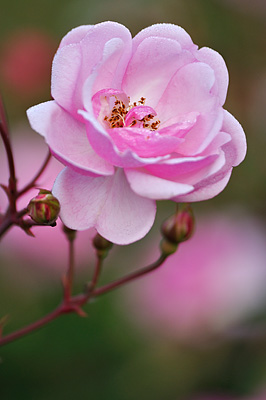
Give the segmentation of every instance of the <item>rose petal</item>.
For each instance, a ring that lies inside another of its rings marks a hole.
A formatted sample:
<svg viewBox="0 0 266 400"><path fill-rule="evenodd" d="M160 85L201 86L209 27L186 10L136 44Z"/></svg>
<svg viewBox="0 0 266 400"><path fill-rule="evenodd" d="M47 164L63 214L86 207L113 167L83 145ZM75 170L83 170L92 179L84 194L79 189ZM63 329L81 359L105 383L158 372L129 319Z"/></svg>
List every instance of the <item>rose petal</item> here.
<svg viewBox="0 0 266 400"><path fill-rule="evenodd" d="M173 159L167 160L159 165L146 166L145 169L151 173L161 178L166 179L172 180L172 181L190 185L194 185L198 183L198 182L219 171L222 169L225 163L225 159L224 152L220 150L220 153L205 157L185 158Z"/></svg>
<svg viewBox="0 0 266 400"><path fill-rule="evenodd" d="M55 157L65 164L69 165L76 170L83 174L91 174L110 175L114 173L114 167L97 155L91 147L86 134L85 125L76 120L53 101L49 101L30 108L27 112L28 117L31 124L32 128L45 137L46 141Z"/></svg>
<svg viewBox="0 0 266 400"><path fill-rule="evenodd" d="M205 200L210 199L214 197L224 190L230 178L232 172L232 168L226 170L228 171L223 170L216 174L202 181L196 185L194 191L186 195L182 196L178 196L172 199L178 202L196 202Z"/></svg>
<svg viewBox="0 0 266 400"><path fill-rule="evenodd" d="M61 205L61 220L69 227L76 230L84 230L94 226L102 236L114 243L121 244L128 244L137 241L147 234L153 224L156 211L156 206L154 201L139 196L132 191L126 179L122 170L118 170L112 177L100 177L94 178L78 174L69 168L65 168L58 176L54 184L53 193L59 200Z"/></svg>
<svg viewBox="0 0 266 400"><path fill-rule="evenodd" d="M189 52L185 50L182 51L180 44L176 41L168 38L150 37L143 40L136 49L131 58L126 71L122 87L125 92L130 96L131 102L137 101L142 97L146 98L146 105L155 108L158 102L172 77L176 72L179 69L186 64L194 60L194 56Z"/></svg>
<svg viewBox="0 0 266 400"><path fill-rule="evenodd" d="M31 107L26 111L30 124L33 130L34 130L41 135L45 137L50 125L50 115L53 111L56 103L53 101L47 101Z"/></svg>
<svg viewBox="0 0 266 400"><path fill-rule="evenodd" d="M80 113L83 117L86 122L87 130L87 134L91 145L95 152L111 164L120 167L133 168L155 163L169 157L170 156L164 156L144 158L140 157L134 152L130 148L123 152L119 150L108 133L96 119L88 112L80 111Z"/></svg>
<svg viewBox="0 0 266 400"><path fill-rule="evenodd" d="M230 153L230 157L233 166L237 166L242 162L245 157L247 149L246 138L242 127L240 124L228 111L224 110L224 118L223 122L222 131L223 131L231 135L232 140L228 143L223 146L223 150L228 154Z"/></svg>
<svg viewBox="0 0 266 400"><path fill-rule="evenodd" d="M176 179L178 176L189 173L196 170L201 169L213 162L217 158L217 154L208 156L188 157L178 156L174 158L168 159L156 164L146 166L145 168L151 172L151 173L166 179Z"/></svg>
<svg viewBox="0 0 266 400"><path fill-rule="evenodd" d="M97 65L95 69L97 70L97 75L94 84L92 94L94 94L103 88L107 88L109 87L117 89L121 89L122 82L124 75L131 53L131 41L127 40L127 43L120 38L113 38L106 43L103 50L103 57Z"/></svg>
<svg viewBox="0 0 266 400"><path fill-rule="evenodd" d="M165 135L170 136L174 136L180 138L184 138L187 134L193 127L196 124L198 115L195 113L191 113L188 115L184 117L186 118L175 118L175 123L172 124L161 128L160 125L158 131L160 135L165 136ZM184 141L183 140L179 143L183 143Z"/></svg>
<svg viewBox="0 0 266 400"><path fill-rule="evenodd" d="M214 109L204 114L199 115L195 124L186 136L186 140L180 144L178 151L185 156L190 156L199 155L203 153L213 140L219 133L221 129L223 121L223 116L224 116L222 107L214 107Z"/></svg>
<svg viewBox="0 0 266 400"><path fill-rule="evenodd" d="M194 191L186 195L175 198L174 201L189 202L200 201L209 199L217 195L224 189L228 182L232 171L232 167L237 165L244 159L246 152L246 139L243 130L241 126L229 112L224 111L225 116L224 120L223 129L231 134L232 140L221 147L225 155L225 163L222 169L205 179L196 184Z"/></svg>
<svg viewBox="0 0 266 400"><path fill-rule="evenodd" d="M162 121L169 119L176 115L180 115L187 114L194 111L194 112L205 113L212 110L217 101L216 97L210 92L215 82L215 78L213 70L206 64L198 62L189 64L178 70L171 80L168 86L160 100L156 109L158 115Z"/></svg>
<svg viewBox="0 0 266 400"><path fill-rule="evenodd" d="M136 193L144 197L157 200L170 199L175 196L188 193L194 189L193 186L167 180L151 175L139 170L130 169L126 169L125 172L127 178L132 190Z"/></svg>
<svg viewBox="0 0 266 400"><path fill-rule="evenodd" d="M222 149L225 155L225 162L223 167L219 171L197 183L195 186L194 191L186 195L176 197L174 200L178 202L191 202L207 200L216 196L225 188L230 178L232 171L232 166L237 166L244 158L246 154L246 139L242 127L234 117L228 112L224 110L224 115L223 130L231 135L232 140L223 145Z"/></svg>
<svg viewBox="0 0 266 400"><path fill-rule="evenodd" d="M202 156L214 154L217 154L220 150L222 146L232 140L232 138L230 134L223 132L219 132L214 138L206 149L202 152L201 153Z"/></svg>
<svg viewBox="0 0 266 400"><path fill-rule="evenodd" d="M189 35L184 29L177 25L171 24L161 23L163 24L155 24L151 26L140 31L133 39L133 52L136 48L145 38L154 37L160 37L172 39L176 41L180 44L183 49L197 49L197 45L194 45Z"/></svg>
<svg viewBox="0 0 266 400"><path fill-rule="evenodd" d="M134 119L141 120L145 117L152 113L153 117L157 115L156 111L152 108L148 106L140 105L141 106L136 106L129 110L128 113L125 118L125 125L128 126L129 126Z"/></svg>
<svg viewBox="0 0 266 400"><path fill-rule="evenodd" d="M82 61L82 57L80 45L78 42L77 44L69 45L59 49L54 58L52 66L52 71L51 92L52 96L61 106L67 110L74 116L76 116L76 112L78 108L82 107L80 95L76 93L78 84Z"/></svg>
<svg viewBox="0 0 266 400"><path fill-rule="evenodd" d="M129 31L122 25L112 22L104 22L96 25L89 29L87 33L80 42L62 47L60 47L54 58L52 73L52 95L59 104L75 116L78 109L84 109L82 100L84 83L89 76L97 69L97 78L94 83L97 87L97 82L102 81L105 86L108 83L107 87L113 87L120 84L131 53L131 36ZM84 32L82 30L82 35L79 31L76 36L81 37ZM104 87L102 86L94 90L96 91Z"/></svg>
<svg viewBox="0 0 266 400"><path fill-rule="evenodd" d="M74 28L67 33L63 38L60 43L59 48L61 48L69 45L78 43L85 37L88 32L94 29L94 25L81 25L81 26Z"/></svg>
<svg viewBox="0 0 266 400"><path fill-rule="evenodd" d="M125 152L129 149L136 153L140 157L155 157L168 155L178 147L182 140L180 138L173 136L162 135L158 132L143 128L134 128L123 127L119 128L113 128L108 130L109 134L116 146L121 152Z"/></svg>
<svg viewBox="0 0 266 400"><path fill-rule="evenodd" d="M108 116L113 107L116 100L119 100L123 102L126 107L128 106L129 102L128 98L124 92L118 90L112 89L102 89L94 94L90 102L89 108L91 111L91 104L94 116L102 123L104 120L105 116Z"/></svg>
<svg viewBox="0 0 266 400"><path fill-rule="evenodd" d="M228 88L229 79L228 72L225 62L221 55L217 52L209 48L205 47L199 50L196 54L198 60L207 64L214 70L215 75L215 79L217 87L217 92L220 98L220 105L223 105L225 101Z"/></svg>

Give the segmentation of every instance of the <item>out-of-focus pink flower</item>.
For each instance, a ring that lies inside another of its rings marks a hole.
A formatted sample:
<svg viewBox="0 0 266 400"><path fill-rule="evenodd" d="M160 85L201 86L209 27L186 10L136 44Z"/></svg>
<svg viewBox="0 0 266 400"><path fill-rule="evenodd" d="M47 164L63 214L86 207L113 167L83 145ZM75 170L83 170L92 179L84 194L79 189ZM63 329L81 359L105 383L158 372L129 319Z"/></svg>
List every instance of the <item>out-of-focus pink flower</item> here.
<svg viewBox="0 0 266 400"><path fill-rule="evenodd" d="M1 241L1 253L10 259L23 261L28 263L34 267L41 267L52 270L58 270L65 271L68 261L68 243L62 231L62 223L58 219L56 227L44 226L37 226L32 228L35 238L27 235L18 227L12 227L6 234ZM47 147L42 140L24 127L16 128L15 134L12 141L19 189L30 182L41 166L47 154ZM77 262L88 264L93 254L91 243L95 230L91 230L84 232L78 232L75 245ZM53 158L37 182L39 188L51 189L56 176L62 169L62 164ZM2 144L0 150L1 161L0 178L0 183L7 184L8 180L8 169ZM29 201L37 194L39 190L32 189L18 200L18 210L27 206ZM6 196L1 188L0 193L0 212L4 212L7 206Z"/></svg>
<svg viewBox="0 0 266 400"><path fill-rule="evenodd" d="M242 127L223 107L228 87L228 73L223 58L216 52L208 48L198 49L189 36L181 27L169 24L157 24L143 30L132 39L129 31L122 25L112 22L106 22L91 26L82 26L72 30L63 38L53 61L52 76L52 101L40 104L27 111L32 128L44 136L54 155L67 166L57 178L53 190L61 205L61 219L71 228L81 230L94 226L102 236L115 243L126 244L142 238L152 226L156 211L155 200L170 199L180 202L187 201L191 202L209 199L223 190L229 179L233 167L242 161L246 152L246 142Z"/></svg>
<svg viewBox="0 0 266 400"><path fill-rule="evenodd" d="M6 85L13 90L16 94L27 98L39 92L49 83L50 69L54 51L56 47L53 40L46 33L35 30L24 30L22 31L18 31L10 37L7 38L1 55L1 77Z"/></svg>
<svg viewBox="0 0 266 400"><path fill-rule="evenodd" d="M264 387L264 390L260 391L256 396L252 397L249 399L247 400L265 400L266 398L266 392Z"/></svg>
<svg viewBox="0 0 266 400"><path fill-rule="evenodd" d="M266 272L265 268L266 254L265 244L266 234L254 221L245 219L238 220L224 216L199 221L195 234L191 239L180 245L176 253L167 259L163 266L148 276L132 284L128 291L124 292L128 299L128 305L131 312L125 311L132 319L137 321L153 335L162 334L170 337L195 340L211 333L222 332L230 326L239 322L257 310L265 300L265 288ZM148 263L156 258L156 249L150 253Z"/></svg>

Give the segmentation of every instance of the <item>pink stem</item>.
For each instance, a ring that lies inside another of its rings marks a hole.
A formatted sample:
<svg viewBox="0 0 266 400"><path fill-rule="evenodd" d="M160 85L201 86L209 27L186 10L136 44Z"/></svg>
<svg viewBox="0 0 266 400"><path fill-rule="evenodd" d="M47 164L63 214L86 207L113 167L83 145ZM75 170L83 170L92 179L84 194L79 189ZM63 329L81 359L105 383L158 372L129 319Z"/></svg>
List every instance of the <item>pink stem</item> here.
<svg viewBox="0 0 266 400"><path fill-rule="evenodd" d="M0 238L7 232L10 227L15 224L19 224L19 222L20 218L27 214L27 208L25 208L18 212L14 215L10 215L10 214L11 213L7 212L2 221L0 225Z"/></svg>
<svg viewBox="0 0 266 400"><path fill-rule="evenodd" d="M16 182L15 168L13 154L9 137L8 133L5 128L4 124L1 120L0 123L0 132L5 148L7 156L10 176L9 177L9 194L10 210L11 214L16 212L16 197L17 193Z"/></svg>
<svg viewBox="0 0 266 400"><path fill-rule="evenodd" d="M55 319L61 315L66 313L76 311L75 308L71 307L70 305L62 304L57 308L53 311L37 321L21 329L0 338L0 346L2 346L22 337L31 333L39 329L43 326L47 324Z"/></svg>

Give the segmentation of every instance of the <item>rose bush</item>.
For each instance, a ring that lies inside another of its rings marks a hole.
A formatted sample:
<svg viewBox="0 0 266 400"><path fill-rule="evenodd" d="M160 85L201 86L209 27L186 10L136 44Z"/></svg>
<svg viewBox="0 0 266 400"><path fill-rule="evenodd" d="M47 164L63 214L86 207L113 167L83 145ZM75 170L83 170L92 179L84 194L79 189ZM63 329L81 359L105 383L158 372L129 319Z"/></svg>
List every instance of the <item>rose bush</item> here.
<svg viewBox="0 0 266 400"><path fill-rule="evenodd" d="M246 150L245 136L239 123L227 112L223 110L228 84L228 72L222 57L216 52L207 48L198 49L189 36L181 27L169 24L157 24L143 30L132 39L130 32L122 25L112 22L106 22L91 26L82 26L72 30L64 37L54 58L52 70L52 100L28 109L28 117L33 128L44 137L54 156L67 165L55 181L53 191L61 204L61 218L71 229L84 230L94 225L100 234L111 241L120 244L131 243L143 237L152 226L156 211L155 200L170 199L179 202L187 201L191 202L209 199L223 190L229 179L233 167L243 160Z"/></svg>

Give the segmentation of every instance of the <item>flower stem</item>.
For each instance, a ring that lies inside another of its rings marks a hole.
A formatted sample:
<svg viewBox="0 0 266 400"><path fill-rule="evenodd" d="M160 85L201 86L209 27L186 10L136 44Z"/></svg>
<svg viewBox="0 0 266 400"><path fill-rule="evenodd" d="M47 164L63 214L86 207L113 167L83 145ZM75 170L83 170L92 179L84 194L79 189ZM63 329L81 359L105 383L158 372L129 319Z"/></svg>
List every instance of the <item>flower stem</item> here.
<svg viewBox="0 0 266 400"><path fill-rule="evenodd" d="M8 164L9 170L9 179L8 186L1 185L8 197L9 205L6 211L5 215L3 215L1 219L0 232L0 237L4 235L12 225L16 224L21 226L21 219L28 211L22 210L21 212L17 212L17 207L16 202L18 197L19 197L25 193L34 186L37 180L45 169L51 157L50 151L45 159L43 164L40 169L30 182L24 188L19 191L17 189L17 180L15 170L15 166L13 154L5 111L1 96L0 97L0 135L3 141L7 157Z"/></svg>
<svg viewBox="0 0 266 400"><path fill-rule="evenodd" d="M17 212L13 215L8 212L7 212L2 221L0 225L0 239L8 230L13 224L19 225L19 223L22 217L27 214L28 211L27 208L25 208L18 212Z"/></svg>
<svg viewBox="0 0 266 400"><path fill-rule="evenodd" d="M90 291L93 291L95 288L97 284L98 280L100 276L102 265L102 261L103 261L102 257L97 257L97 261L93 276L90 285Z"/></svg>
<svg viewBox="0 0 266 400"><path fill-rule="evenodd" d="M4 123L1 119L0 122L0 134L2 138L6 152L8 161L9 171L9 198L10 212L11 214L16 212L16 198L17 192L15 168L14 159L8 132L6 129L6 123Z"/></svg>
<svg viewBox="0 0 266 400"><path fill-rule="evenodd" d="M150 272L151 272L161 266L168 256L163 254L158 258L158 260L144 268L140 269L117 280L98 288L98 289L93 290L91 297L96 297L100 295L104 294L124 285L136 279L145 275Z"/></svg>
<svg viewBox="0 0 266 400"><path fill-rule="evenodd" d="M45 325L46 325L61 315L70 312L74 312L75 310L74 308L69 305L67 305L63 303L63 304L58 307L53 311L37 321L25 327L10 334L4 336L0 338L0 346L2 346L16 340L33 332L39 329Z"/></svg>
<svg viewBox="0 0 266 400"><path fill-rule="evenodd" d="M3 101L1 95L0 96L0 120L2 124L3 128L6 133L8 133L8 125L6 115L6 113Z"/></svg>
<svg viewBox="0 0 266 400"><path fill-rule="evenodd" d="M93 275L92 280L87 284L86 289L86 293L81 295L78 295L74 297L72 297L72 301L80 306L82 306L87 303L88 303L91 297L93 297L93 292L98 282L100 275L102 267L103 259L102 257L98 256Z"/></svg>
<svg viewBox="0 0 266 400"><path fill-rule="evenodd" d="M88 294L79 295L72 297L72 302L78 305L82 305L86 303L90 298L96 297L111 291L120 287L124 285L153 271L162 265L168 256L163 253L155 262L145 267L123 277L110 283L93 290Z"/></svg>

